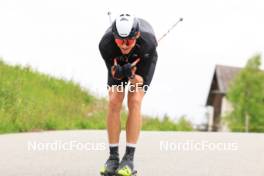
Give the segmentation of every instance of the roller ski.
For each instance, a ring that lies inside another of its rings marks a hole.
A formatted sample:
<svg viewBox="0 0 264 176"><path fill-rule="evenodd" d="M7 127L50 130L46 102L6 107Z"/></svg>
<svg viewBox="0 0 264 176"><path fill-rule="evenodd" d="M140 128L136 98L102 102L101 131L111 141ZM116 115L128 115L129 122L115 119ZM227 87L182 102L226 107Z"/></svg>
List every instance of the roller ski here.
<svg viewBox="0 0 264 176"><path fill-rule="evenodd" d="M119 165L119 156L117 155L110 155L110 156L103 167L101 168L100 173L101 176L116 176L115 174L117 169Z"/></svg>
<svg viewBox="0 0 264 176"><path fill-rule="evenodd" d="M119 166L116 171L116 176L136 176L137 172L138 171L134 170L134 167L133 160L130 155L125 155L122 160L120 164L119 165Z"/></svg>

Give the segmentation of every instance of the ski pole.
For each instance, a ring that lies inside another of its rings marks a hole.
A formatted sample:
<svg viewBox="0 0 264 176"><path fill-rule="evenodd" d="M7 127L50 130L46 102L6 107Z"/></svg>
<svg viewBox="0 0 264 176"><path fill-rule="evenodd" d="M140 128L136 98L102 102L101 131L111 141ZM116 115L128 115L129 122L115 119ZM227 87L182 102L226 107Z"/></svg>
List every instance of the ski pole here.
<svg viewBox="0 0 264 176"><path fill-rule="evenodd" d="M183 22L183 18L180 18L171 28L158 39L158 43L165 37L166 37L168 33L170 33L171 30L177 26L177 24L181 22L182 20ZM111 11L108 11L107 14L109 18L110 25L112 25Z"/></svg>
<svg viewBox="0 0 264 176"><path fill-rule="evenodd" d="M108 11L107 14L109 18L110 26L112 24L111 13L112 12Z"/></svg>
<svg viewBox="0 0 264 176"><path fill-rule="evenodd" d="M179 22L183 21L183 18L180 18L168 31L161 36L162 37L158 39L158 43L165 37L166 37L168 33L170 33L171 30L176 27Z"/></svg>

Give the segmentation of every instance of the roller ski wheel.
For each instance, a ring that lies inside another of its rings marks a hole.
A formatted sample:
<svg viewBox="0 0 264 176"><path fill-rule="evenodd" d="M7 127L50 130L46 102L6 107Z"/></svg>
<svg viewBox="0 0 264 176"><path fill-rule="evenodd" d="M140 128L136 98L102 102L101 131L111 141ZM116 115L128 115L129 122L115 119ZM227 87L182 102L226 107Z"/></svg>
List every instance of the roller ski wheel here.
<svg viewBox="0 0 264 176"><path fill-rule="evenodd" d="M114 173L106 173L102 174L101 172L101 176L116 176L116 174Z"/></svg>
<svg viewBox="0 0 264 176"><path fill-rule="evenodd" d="M101 172L101 176L117 176L113 173L106 173L102 174Z"/></svg>
<svg viewBox="0 0 264 176"><path fill-rule="evenodd" d="M119 165L119 157L115 155L110 155L110 156L104 165L100 170L100 175L103 176L116 176L115 174L117 169Z"/></svg>

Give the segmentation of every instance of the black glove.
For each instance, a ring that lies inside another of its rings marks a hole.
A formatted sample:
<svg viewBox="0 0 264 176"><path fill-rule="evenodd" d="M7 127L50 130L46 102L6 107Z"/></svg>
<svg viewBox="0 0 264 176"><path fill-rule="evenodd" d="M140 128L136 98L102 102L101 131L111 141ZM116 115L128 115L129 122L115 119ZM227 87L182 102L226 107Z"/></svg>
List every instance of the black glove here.
<svg viewBox="0 0 264 176"><path fill-rule="evenodd" d="M115 78L120 79L123 77L123 71L122 67L118 64L114 66L114 71L115 69L114 76Z"/></svg>
<svg viewBox="0 0 264 176"><path fill-rule="evenodd" d="M122 66L123 77L124 76L128 78L132 76L131 67L131 63L128 63Z"/></svg>

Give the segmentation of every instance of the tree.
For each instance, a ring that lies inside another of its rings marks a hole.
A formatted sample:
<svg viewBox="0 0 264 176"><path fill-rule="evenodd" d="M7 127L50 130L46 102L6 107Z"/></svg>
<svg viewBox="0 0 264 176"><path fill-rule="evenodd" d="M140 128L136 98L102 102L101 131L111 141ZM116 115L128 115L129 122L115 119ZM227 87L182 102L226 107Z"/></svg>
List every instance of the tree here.
<svg viewBox="0 0 264 176"><path fill-rule="evenodd" d="M260 132L264 132L264 72L260 70L261 62L261 55L256 55L248 60L246 67L242 69L231 84L229 91L227 93L227 99L231 102L233 106L233 110L226 118L230 128L233 131L243 131Z"/></svg>

